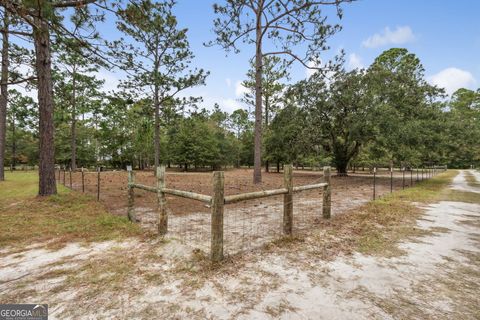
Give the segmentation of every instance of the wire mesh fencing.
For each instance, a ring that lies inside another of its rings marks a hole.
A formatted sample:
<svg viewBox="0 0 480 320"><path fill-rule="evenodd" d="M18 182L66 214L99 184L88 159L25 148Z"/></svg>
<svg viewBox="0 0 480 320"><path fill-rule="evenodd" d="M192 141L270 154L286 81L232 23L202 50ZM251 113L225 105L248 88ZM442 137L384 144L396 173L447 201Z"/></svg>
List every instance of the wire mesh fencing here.
<svg viewBox="0 0 480 320"><path fill-rule="evenodd" d="M252 185L249 175L232 175L227 178L223 190L225 199L250 193L260 193L258 198L253 197L243 201L229 202L224 200L222 224L222 242L223 254L230 255L260 247L285 235L285 207L284 203L285 187L284 174L266 174L263 186ZM377 199L394 191L410 187L436 173L434 169L400 169L391 171L387 167L374 170L351 172L346 176L332 175L329 184L333 191L331 197L331 208L334 215L344 212L363 204L373 198ZM214 230L219 228L218 222L212 220L212 202L207 203L190 198L167 193L166 198L168 217L168 236L179 240L193 247L208 252L216 240L212 235ZM58 170L56 174L57 181L72 189L86 193L104 202L110 211L119 215L127 215L127 202L129 181L127 171L112 171L84 170L78 171ZM136 219L144 228L156 231L160 220L159 211L157 179L152 171L135 173L135 183L149 187L150 191L135 189L133 195L135 204L134 211ZM292 201L293 205L291 231L295 234L302 233L315 227L321 219L324 206L323 188L293 193ZM211 174L170 172L166 180L166 187L175 191L210 197L213 193ZM325 180L321 172L298 172L292 173L294 186L318 184ZM261 192L280 191L270 194L266 198Z"/></svg>
<svg viewBox="0 0 480 320"><path fill-rule="evenodd" d="M265 244L280 238L283 236L282 228L283 222L283 195L266 198L239 202L225 207L224 216L224 248L225 254L230 255L260 247Z"/></svg>
<svg viewBox="0 0 480 320"><path fill-rule="evenodd" d="M304 232L309 230L314 227L319 223L322 218L323 200L323 190L309 190L295 195L293 199L293 232L296 234Z"/></svg>

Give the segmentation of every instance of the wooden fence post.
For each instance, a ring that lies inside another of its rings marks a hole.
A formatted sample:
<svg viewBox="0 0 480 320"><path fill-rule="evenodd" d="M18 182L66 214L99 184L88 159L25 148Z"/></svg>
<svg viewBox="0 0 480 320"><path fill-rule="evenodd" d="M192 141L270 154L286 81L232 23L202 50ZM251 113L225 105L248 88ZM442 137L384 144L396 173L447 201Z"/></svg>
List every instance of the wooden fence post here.
<svg viewBox="0 0 480 320"><path fill-rule="evenodd" d="M82 192L85 192L85 188L84 177L84 169L82 166L81 171L82 187Z"/></svg>
<svg viewBox="0 0 480 320"><path fill-rule="evenodd" d="M101 200L100 199L100 185L101 179L100 175L101 167L97 167L97 201Z"/></svg>
<svg viewBox="0 0 480 320"><path fill-rule="evenodd" d="M393 165L390 170L390 193L394 192L393 191Z"/></svg>
<svg viewBox="0 0 480 320"><path fill-rule="evenodd" d="M283 209L283 233L286 235L291 235L293 227L293 181L292 179L293 167L291 164L284 166L284 186L288 191L288 193L284 194Z"/></svg>
<svg viewBox="0 0 480 320"><path fill-rule="evenodd" d="M322 208L323 214L323 218L328 219L331 217L331 170L330 166L326 166L325 168L324 166L324 179L327 184L323 189L323 204Z"/></svg>
<svg viewBox="0 0 480 320"><path fill-rule="evenodd" d="M157 208L159 215L158 225L158 229L159 235L165 235L168 231L168 218L166 206L166 199L165 194L162 190L166 187L165 178L165 171L166 169L164 165L162 165L156 168L157 188Z"/></svg>
<svg viewBox="0 0 480 320"><path fill-rule="evenodd" d="M211 207L211 258L212 262L217 262L223 260L223 235L224 201L224 172L218 171L213 172L213 195Z"/></svg>
<svg viewBox="0 0 480 320"><path fill-rule="evenodd" d="M72 170L70 166L69 171L69 181L70 189L72 189Z"/></svg>
<svg viewBox="0 0 480 320"><path fill-rule="evenodd" d="M66 171L64 166L63 173L63 184L65 187L66 183Z"/></svg>
<svg viewBox="0 0 480 320"><path fill-rule="evenodd" d="M135 222L136 220L135 214L134 211L134 189L133 185L135 182L135 177L131 167L127 167L128 177L128 183L127 187L128 193L128 202L127 213L129 221Z"/></svg>
<svg viewBox="0 0 480 320"><path fill-rule="evenodd" d="M373 170L373 200L377 199L376 198L376 167L374 167Z"/></svg>

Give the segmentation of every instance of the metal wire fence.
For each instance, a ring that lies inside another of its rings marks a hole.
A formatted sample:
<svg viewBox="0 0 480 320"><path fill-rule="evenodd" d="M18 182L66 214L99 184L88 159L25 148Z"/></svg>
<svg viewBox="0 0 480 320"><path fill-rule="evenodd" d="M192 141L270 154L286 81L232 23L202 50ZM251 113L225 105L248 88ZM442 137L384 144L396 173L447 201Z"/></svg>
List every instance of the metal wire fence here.
<svg viewBox="0 0 480 320"><path fill-rule="evenodd" d="M273 240L283 237L283 195L275 195L270 197L246 201L225 205L223 219L223 241L224 253L228 255L257 248ZM402 169L392 170L380 168L366 171L349 172L349 177L333 176L331 180L332 191L332 214L339 214L373 199L378 199L394 191L410 187L432 176L445 168L417 169ZM168 217L168 235L207 253L212 244L212 221L210 204L166 194ZM126 171L79 170L75 172L59 168L56 174L58 182L72 189L88 194L105 203L114 214L126 215L127 211L126 205L128 192L128 180ZM293 198L293 233L301 233L315 227L322 217L323 194L321 190L315 189L296 194ZM143 190L136 190L134 196L136 204L134 210L137 221L145 228L155 230L159 222L157 194ZM225 188L228 194L235 194L246 189L246 181L239 177L227 181ZM322 172L315 171L311 173L301 173L294 177L294 182L297 186L296 178L305 184L308 175L308 184L323 182ZM151 186L155 186L155 178L152 172L139 172L136 176L136 183ZM189 191L200 191L211 194L211 182L207 179L193 184ZM189 179L190 175L174 173L183 179Z"/></svg>

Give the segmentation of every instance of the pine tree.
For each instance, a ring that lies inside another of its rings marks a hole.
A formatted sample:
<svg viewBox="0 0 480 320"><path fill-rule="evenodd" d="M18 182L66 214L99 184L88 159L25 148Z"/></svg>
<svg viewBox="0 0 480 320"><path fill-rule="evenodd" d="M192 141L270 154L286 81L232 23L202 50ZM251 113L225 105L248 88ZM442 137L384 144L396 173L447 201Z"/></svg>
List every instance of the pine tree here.
<svg viewBox="0 0 480 320"><path fill-rule="evenodd" d="M119 11L120 19L117 24L118 29L134 41L135 45L125 45L123 38L111 44L114 49L112 53L128 74L128 80L123 82L123 87L134 90L140 95L153 95L153 104L155 128L154 144L155 154L154 166L158 166L160 162L160 115L161 107L165 102L177 96L179 92L192 87L204 84L208 73L201 69L190 69L189 65L194 56L189 47L187 36L187 29L179 29L177 20L172 11L176 1L171 0L160 2L156 2L149 0L132 0L125 8ZM190 103L199 99L192 98L180 100L175 104Z"/></svg>
<svg viewBox="0 0 480 320"><path fill-rule="evenodd" d="M255 64L255 137L254 170L253 180L255 184L261 182L262 136L262 130L263 60L267 56L279 56L284 57L285 66L295 61L299 62L307 68L317 69L320 61L320 53L328 48L325 41L340 29L340 25L330 25L322 15L321 7L330 5L336 7L338 16L342 15L340 4L351 0L322 1L304 0L289 0L285 1L277 0L268 1L264 0L227 0L224 5L214 4L214 12L221 16L214 20L214 29L218 37L208 45L218 44L226 50L233 50L239 53L238 44L241 42L255 45L255 53L253 57ZM273 50L265 52L267 42ZM293 48L299 48L306 47L303 51L298 49L294 51ZM307 46L301 46L304 42Z"/></svg>

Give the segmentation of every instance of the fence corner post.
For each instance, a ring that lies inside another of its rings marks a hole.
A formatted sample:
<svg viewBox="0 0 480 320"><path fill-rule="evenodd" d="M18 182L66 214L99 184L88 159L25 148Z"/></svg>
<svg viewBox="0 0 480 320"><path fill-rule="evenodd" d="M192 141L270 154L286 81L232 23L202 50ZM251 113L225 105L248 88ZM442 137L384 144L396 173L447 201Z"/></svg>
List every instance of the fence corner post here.
<svg viewBox="0 0 480 320"><path fill-rule="evenodd" d="M293 181L292 177L293 173L293 167L291 164L284 166L284 187L289 191L284 195L283 208L283 233L286 235L291 235L293 227Z"/></svg>
<svg viewBox="0 0 480 320"><path fill-rule="evenodd" d="M327 184L324 188L323 191L323 201L322 212L323 218L328 219L331 217L331 170L330 166L325 166L324 169L324 179Z"/></svg>
<svg viewBox="0 0 480 320"><path fill-rule="evenodd" d="M133 185L135 181L135 178L134 173L131 168L132 167L129 167L127 173L128 171L128 183L127 187L128 191L128 206L127 213L129 221L135 222L136 220L135 214L134 211L134 189Z"/></svg>
<svg viewBox="0 0 480 320"><path fill-rule="evenodd" d="M168 216L166 206L166 199L165 194L162 190L166 187L165 176L165 171L166 169L164 165L162 165L156 168L157 188L157 208L159 216L158 225L158 232L160 236L165 235L168 231Z"/></svg>
<svg viewBox="0 0 480 320"><path fill-rule="evenodd" d="M224 172L220 171L214 171L213 174L213 194L211 206L211 262L217 262L223 260L223 242L224 206Z"/></svg>

